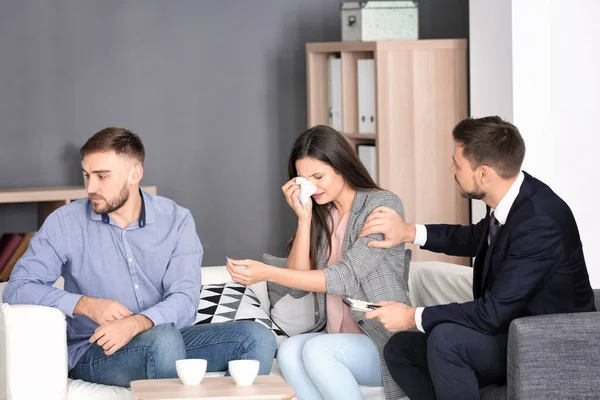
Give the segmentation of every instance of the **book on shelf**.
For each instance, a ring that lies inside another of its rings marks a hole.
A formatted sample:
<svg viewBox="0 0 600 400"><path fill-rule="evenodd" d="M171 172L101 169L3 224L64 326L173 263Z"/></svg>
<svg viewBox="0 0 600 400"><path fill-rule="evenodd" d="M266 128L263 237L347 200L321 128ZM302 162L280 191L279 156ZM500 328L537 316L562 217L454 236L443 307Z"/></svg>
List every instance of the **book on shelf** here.
<svg viewBox="0 0 600 400"><path fill-rule="evenodd" d="M12 272L14 267L19 259L20 259L27 249L29 245L31 239L36 232L29 232L22 235L18 235L21 239L17 247L12 253L10 257L0 272L0 281L4 282L8 281Z"/></svg>
<svg viewBox="0 0 600 400"><path fill-rule="evenodd" d="M15 233L4 233L0 239L0 271L2 271L17 248L22 240L23 236L19 234Z"/></svg>
<svg viewBox="0 0 600 400"><path fill-rule="evenodd" d="M362 144L357 146L357 151L359 158L364 165L374 181L377 182L377 159L376 146L374 145Z"/></svg>
<svg viewBox="0 0 600 400"><path fill-rule="evenodd" d="M331 54L328 58L328 94L329 116L329 126L340 132L342 131L342 88L341 65L341 59Z"/></svg>

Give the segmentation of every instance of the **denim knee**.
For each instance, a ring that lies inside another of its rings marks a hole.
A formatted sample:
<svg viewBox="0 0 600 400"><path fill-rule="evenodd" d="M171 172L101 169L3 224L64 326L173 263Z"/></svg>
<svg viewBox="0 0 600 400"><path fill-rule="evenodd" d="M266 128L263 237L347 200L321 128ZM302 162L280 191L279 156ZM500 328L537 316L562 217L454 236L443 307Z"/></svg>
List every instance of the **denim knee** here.
<svg viewBox="0 0 600 400"><path fill-rule="evenodd" d="M149 376L154 375L150 372L154 367L156 378L176 377L175 361L179 359L186 359L186 351L182 336L179 330L169 324L164 324L152 328L144 333L146 337L144 338L149 348L147 366Z"/></svg>
<svg viewBox="0 0 600 400"><path fill-rule="evenodd" d="M336 360L337 358L335 350L328 341L329 337L326 335L314 337L312 338L305 343L302 349L302 359L305 366L309 365L316 366L321 360L328 359Z"/></svg>
<svg viewBox="0 0 600 400"><path fill-rule="evenodd" d="M294 355L297 351L298 344L294 343L296 342L295 338L299 338L299 336L291 337L283 341L280 345L277 350L277 359L289 357Z"/></svg>
<svg viewBox="0 0 600 400"><path fill-rule="evenodd" d="M289 338L283 341L277 350L277 361L280 368L283 371L288 369L288 367L296 367L298 363L302 362L301 356L302 352L302 348L304 341L300 335Z"/></svg>
<svg viewBox="0 0 600 400"><path fill-rule="evenodd" d="M263 325L256 322L248 321L240 321L238 328L241 336L245 338L246 343L250 346L262 348L264 352L270 352L271 356L274 356L277 345L275 336L270 329L267 328Z"/></svg>

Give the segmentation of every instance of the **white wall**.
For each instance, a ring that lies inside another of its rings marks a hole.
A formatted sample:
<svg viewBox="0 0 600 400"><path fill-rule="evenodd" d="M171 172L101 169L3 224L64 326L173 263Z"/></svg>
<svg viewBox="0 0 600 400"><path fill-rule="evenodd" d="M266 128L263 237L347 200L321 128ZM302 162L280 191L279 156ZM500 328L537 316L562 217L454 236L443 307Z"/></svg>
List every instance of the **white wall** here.
<svg viewBox="0 0 600 400"><path fill-rule="evenodd" d="M570 206L578 223L593 287L600 288L600 247L595 242L600 236L595 228L600 225L600 214L595 210L600 200L600 171L594 163L600 143L597 118L600 113L600 26L600 0L578 0L572 3L556 0L493 0L486 2L475 0L470 2L471 68L471 108L473 116L497 114L515 123L524 137L527 148L524 169L551 186ZM493 66L501 82L510 86L512 90L498 91L498 82L481 71L489 69L489 60L497 52L505 53L507 42L511 48L511 55ZM491 12L503 21L504 27L510 26L510 33L500 31L489 22ZM483 215L481 208L474 205L473 221L479 220ZM510 5L511 21L506 23L506 4ZM512 95L512 107L505 105L507 94ZM502 99L495 106L493 98ZM504 41L498 37L505 34Z"/></svg>
<svg viewBox="0 0 600 400"><path fill-rule="evenodd" d="M469 53L470 61L470 109L472 117L481 117L491 115L498 115L509 121L513 122L512 49L512 8L511 1L503 0L470 0L469 5L470 27ZM485 217L486 210L484 202L476 199L472 204L472 221L476 222Z"/></svg>

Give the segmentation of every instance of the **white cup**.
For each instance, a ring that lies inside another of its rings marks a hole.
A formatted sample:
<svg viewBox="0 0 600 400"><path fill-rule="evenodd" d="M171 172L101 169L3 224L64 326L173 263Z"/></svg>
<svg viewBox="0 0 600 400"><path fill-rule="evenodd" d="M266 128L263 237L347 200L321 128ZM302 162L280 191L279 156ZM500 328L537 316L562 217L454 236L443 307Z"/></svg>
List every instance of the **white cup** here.
<svg viewBox="0 0 600 400"><path fill-rule="evenodd" d="M258 360L236 360L232 361L229 361L228 365L230 374L235 382L237 386L248 386L252 385L257 376L259 371L260 363Z"/></svg>
<svg viewBox="0 0 600 400"><path fill-rule="evenodd" d="M182 359L180 360L176 360L176 370L179 378L184 385L197 385L201 383L206 372L207 366L207 360L203 359Z"/></svg>

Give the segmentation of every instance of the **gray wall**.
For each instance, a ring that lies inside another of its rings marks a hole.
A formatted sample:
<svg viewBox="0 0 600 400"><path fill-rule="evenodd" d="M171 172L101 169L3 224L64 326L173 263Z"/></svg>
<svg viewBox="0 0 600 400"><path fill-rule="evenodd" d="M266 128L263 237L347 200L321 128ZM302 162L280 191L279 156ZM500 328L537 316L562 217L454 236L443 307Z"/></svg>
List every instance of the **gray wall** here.
<svg viewBox="0 0 600 400"><path fill-rule="evenodd" d="M0 2L0 187L82 185L78 148L94 133L107 126L126 127L140 134L148 150L143 184L156 185L159 193L192 210L205 251L204 265L224 264L224 257L259 257L264 251L282 255L288 239L295 229L295 220L279 189L286 180L286 159L293 141L306 127L306 80L304 43L340 40L339 0L187 0L16 0ZM468 37L468 0L432 0L420 2L421 38ZM0 232L36 230L36 205L0 205Z"/></svg>

